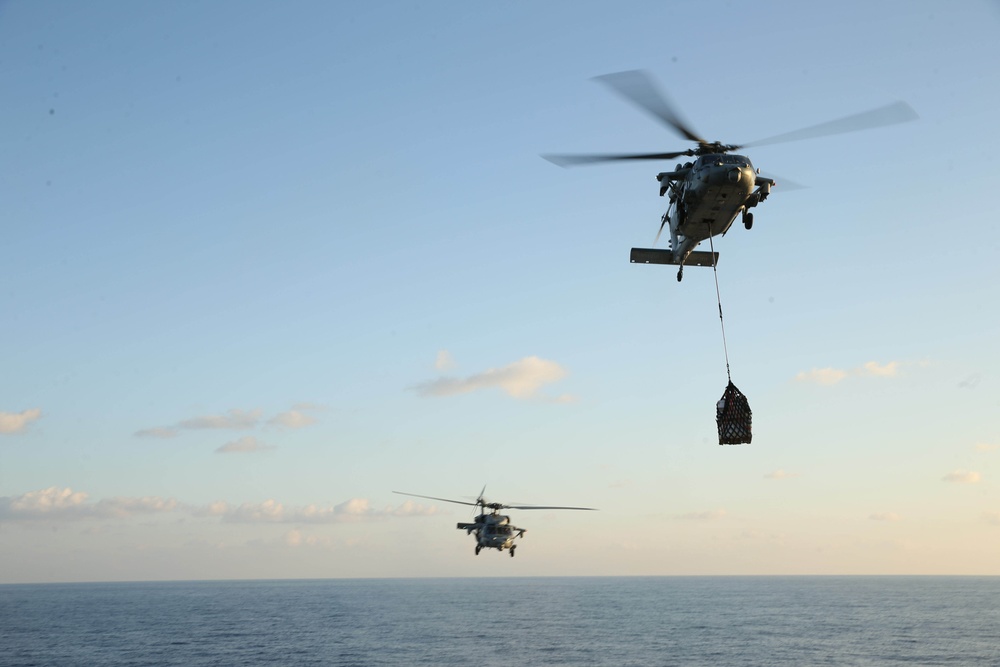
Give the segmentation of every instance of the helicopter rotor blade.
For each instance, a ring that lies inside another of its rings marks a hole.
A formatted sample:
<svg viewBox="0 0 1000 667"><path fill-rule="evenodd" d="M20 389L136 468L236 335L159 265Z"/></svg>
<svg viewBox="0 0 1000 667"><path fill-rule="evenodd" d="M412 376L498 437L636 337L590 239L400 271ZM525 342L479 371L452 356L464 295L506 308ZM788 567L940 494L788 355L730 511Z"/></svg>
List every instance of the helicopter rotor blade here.
<svg viewBox="0 0 1000 667"><path fill-rule="evenodd" d="M701 144L708 143L695 132L681 117L674 107L658 89L647 73L641 70L631 70L599 76L594 79L603 83L662 122L689 140Z"/></svg>
<svg viewBox="0 0 1000 667"><path fill-rule="evenodd" d="M547 154L541 156L546 160L562 167L567 167L618 161L653 160L670 160L680 156L688 156L696 154L694 150L689 150L661 153L623 154L585 154L557 155Z"/></svg>
<svg viewBox="0 0 1000 667"><path fill-rule="evenodd" d="M595 508L581 507L551 506L523 505L502 505L501 507L505 509L534 510L572 510L595 511L599 511Z"/></svg>
<svg viewBox="0 0 1000 667"><path fill-rule="evenodd" d="M778 187L782 191L790 191L804 189L808 189L809 186L792 181L782 176L777 176L771 173L762 171L760 175L770 178L776 182L774 187Z"/></svg>
<svg viewBox="0 0 1000 667"><path fill-rule="evenodd" d="M441 501L459 504L474 506L478 506L480 503L473 503L457 500L447 499L403 492L393 491L393 493L410 496Z"/></svg>
<svg viewBox="0 0 1000 667"><path fill-rule="evenodd" d="M654 248L657 242L661 235L664 227L668 219L668 215L664 215L662 219L661 224L657 233L654 239L653 246Z"/></svg>
<svg viewBox="0 0 1000 667"><path fill-rule="evenodd" d="M481 514L484 513L487 505L484 495L485 491L486 485L485 483L483 487L477 498L476 503L476 508L473 510L474 516L477 512Z"/></svg>
<svg viewBox="0 0 1000 667"><path fill-rule="evenodd" d="M663 220L654 239L652 246L655 247L662 233L666 220Z"/></svg>
<svg viewBox="0 0 1000 667"><path fill-rule="evenodd" d="M905 102L899 101L888 105L786 133L744 144L736 149L762 146L802 140L858 131L913 121L918 118L917 112Z"/></svg>

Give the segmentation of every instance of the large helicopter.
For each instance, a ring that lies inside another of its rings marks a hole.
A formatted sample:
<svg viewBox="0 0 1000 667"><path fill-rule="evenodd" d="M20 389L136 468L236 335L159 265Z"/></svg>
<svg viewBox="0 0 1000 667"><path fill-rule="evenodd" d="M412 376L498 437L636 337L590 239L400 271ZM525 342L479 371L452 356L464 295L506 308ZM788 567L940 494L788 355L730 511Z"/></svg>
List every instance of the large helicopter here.
<svg viewBox="0 0 1000 667"><path fill-rule="evenodd" d="M748 231L753 226L753 215L750 210L767 199L776 180L761 175L746 156L733 153L742 149L855 131L910 121L918 116L904 101L828 122L741 145L706 141L686 123L643 71L628 71L595 77L697 146L683 151L631 154L547 155L545 159L562 166L637 160L672 160L681 156L695 157L694 161L678 163L674 169L656 174L660 196L668 195L669 203L654 242L654 247L665 226L669 225L670 249L632 248L630 258L632 262L678 265L677 281L682 280L684 265L715 266L719 253L694 250L702 241L727 232L738 215Z"/></svg>
<svg viewBox="0 0 1000 667"><path fill-rule="evenodd" d="M471 506L479 512L472 523L458 522L457 528L471 534L475 534L476 539L475 554L478 555L483 548L492 548L502 551L508 548L510 556L514 557L516 548L515 539L523 536L526 530L512 525L508 516L499 514L500 510L508 509L531 510L575 510L594 511L594 508L553 506L523 505L509 505L493 502L487 502L483 495L485 491L485 485L474 503L469 502L395 491L392 493Z"/></svg>

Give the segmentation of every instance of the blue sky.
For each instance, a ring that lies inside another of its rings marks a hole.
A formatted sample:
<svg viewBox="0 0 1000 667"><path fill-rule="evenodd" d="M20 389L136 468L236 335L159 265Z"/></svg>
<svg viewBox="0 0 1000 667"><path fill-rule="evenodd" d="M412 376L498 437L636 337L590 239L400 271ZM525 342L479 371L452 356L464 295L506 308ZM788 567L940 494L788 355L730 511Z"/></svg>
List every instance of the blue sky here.
<svg viewBox="0 0 1000 667"><path fill-rule="evenodd" d="M591 3L220 3L0 2L0 191L3 381L0 385L0 582L285 577L873 573L1000 574L998 376L1000 232L993 223L1000 81L1000 7L992 2L941 3ZM741 144L904 99L920 116L914 123L747 151L755 165L779 180L749 233L738 225L716 244L733 378L754 408L754 443L740 448L716 446L714 406L727 382L712 272L691 268L680 285L669 267L629 265L628 248L651 244L666 202L657 196L656 162L560 170L540 153L681 151L687 144L599 84L592 77L629 69L646 69L706 139ZM473 541L453 527L465 508L393 495L392 490L463 499L484 486L492 501L599 507L600 513L514 512L514 522L529 529L516 559L473 556ZM808 187L781 191L782 177Z"/></svg>

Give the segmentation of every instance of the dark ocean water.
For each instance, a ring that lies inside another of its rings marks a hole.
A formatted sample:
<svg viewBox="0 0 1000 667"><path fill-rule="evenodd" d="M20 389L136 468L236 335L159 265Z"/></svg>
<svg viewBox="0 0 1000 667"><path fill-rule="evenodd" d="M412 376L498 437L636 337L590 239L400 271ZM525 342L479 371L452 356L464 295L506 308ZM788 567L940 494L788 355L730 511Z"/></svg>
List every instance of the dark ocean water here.
<svg viewBox="0 0 1000 667"><path fill-rule="evenodd" d="M214 666L537 665L643 666L756 665L1000 665L1000 577L668 577L662 578L545 578L204 582L0 585L0 666L106 667L152 665Z"/></svg>

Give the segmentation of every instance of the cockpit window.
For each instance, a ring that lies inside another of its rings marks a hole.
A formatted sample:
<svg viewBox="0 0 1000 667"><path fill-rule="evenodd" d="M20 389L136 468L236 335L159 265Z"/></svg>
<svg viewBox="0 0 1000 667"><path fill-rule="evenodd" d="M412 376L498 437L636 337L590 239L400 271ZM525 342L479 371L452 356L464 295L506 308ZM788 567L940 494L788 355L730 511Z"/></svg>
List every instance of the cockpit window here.
<svg viewBox="0 0 1000 667"><path fill-rule="evenodd" d="M695 164L695 169L699 169L711 165L737 165L743 167L748 167L752 168L750 161L746 156L739 155L719 154L711 154L699 157Z"/></svg>

